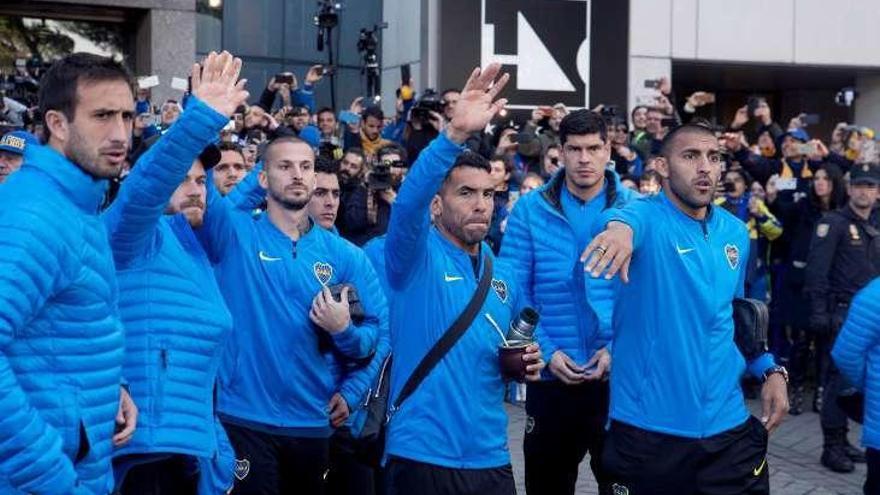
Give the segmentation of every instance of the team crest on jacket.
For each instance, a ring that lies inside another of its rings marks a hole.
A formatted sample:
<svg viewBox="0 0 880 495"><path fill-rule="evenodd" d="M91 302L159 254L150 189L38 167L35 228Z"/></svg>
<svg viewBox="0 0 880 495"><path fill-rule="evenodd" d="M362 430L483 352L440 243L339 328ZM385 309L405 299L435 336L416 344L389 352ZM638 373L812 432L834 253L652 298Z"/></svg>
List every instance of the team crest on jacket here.
<svg viewBox="0 0 880 495"><path fill-rule="evenodd" d="M316 262L313 266L313 270L315 275L317 279L322 285L326 286L332 277L333 273L333 268L330 264L323 262Z"/></svg>
<svg viewBox="0 0 880 495"><path fill-rule="evenodd" d="M508 289L506 283L502 280L492 279L491 285L499 299L500 299L502 303L506 303L508 295Z"/></svg>
<svg viewBox="0 0 880 495"><path fill-rule="evenodd" d="M240 481L245 479L249 473L250 463L248 459L236 459L234 469L234 474L236 478Z"/></svg>
<svg viewBox="0 0 880 495"><path fill-rule="evenodd" d="M735 270L738 266L739 262L739 250L737 246L730 244L726 244L724 248L725 254L730 268Z"/></svg>
<svg viewBox="0 0 880 495"><path fill-rule="evenodd" d="M616 483L612 485L612 491L613 495L629 495L629 491L627 487Z"/></svg>

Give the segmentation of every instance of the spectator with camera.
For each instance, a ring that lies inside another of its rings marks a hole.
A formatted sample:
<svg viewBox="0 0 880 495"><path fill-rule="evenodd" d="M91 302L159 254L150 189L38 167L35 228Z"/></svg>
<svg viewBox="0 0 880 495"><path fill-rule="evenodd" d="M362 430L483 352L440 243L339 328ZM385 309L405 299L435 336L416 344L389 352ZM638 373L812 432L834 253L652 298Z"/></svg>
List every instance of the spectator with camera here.
<svg viewBox="0 0 880 495"><path fill-rule="evenodd" d="M625 120L613 116L608 123L608 135L611 146L611 160L615 165L615 171L621 176L626 176L631 175L635 177L641 176L643 167L643 161L636 151L629 147L628 140L628 129Z"/></svg>
<svg viewBox="0 0 880 495"><path fill-rule="evenodd" d="M518 286L523 290L527 305L542 308L542 324L536 332L538 342L549 357L548 371L540 382L528 384L526 411L529 417L523 445L526 465L526 488L529 493L573 493L577 478L577 466L589 450L592 470L603 490L607 489L601 465L602 438L608 410L608 388L604 378L610 367L609 355L611 303L614 291L612 283L586 281L582 269L572 269L572 259L590 242L592 223L603 210L622 206L635 197L633 192L621 186L619 178L609 166L611 149L605 118L589 110L577 110L564 117L559 127L564 167L540 190L521 199L509 217L501 256L514 267Z"/></svg>
<svg viewBox="0 0 880 495"><path fill-rule="evenodd" d="M562 167L562 163L560 160L560 145L555 142L551 142L543 150L540 174L539 174L544 181L549 181L558 170Z"/></svg>
<svg viewBox="0 0 880 495"><path fill-rule="evenodd" d="M437 93L432 90L426 90L409 111L409 118L403 131L402 138L403 145L409 158L409 165L414 164L421 150L437 137L444 125L444 102Z"/></svg>
<svg viewBox="0 0 880 495"><path fill-rule="evenodd" d="M218 412L237 454L235 493L322 493L328 461L329 438L333 430L327 405L336 391L333 376L320 342L329 344L340 361L349 362L371 356L381 328L388 323L384 298L371 265L362 252L333 233L317 226L309 217L307 208L316 184L314 151L306 142L294 137L279 137L267 145L258 181L266 193L267 210L256 218L210 190L204 224L197 234L215 266L218 282L234 320L234 330L223 355L218 384ZM352 287L356 290L363 308L363 319L351 317L348 295ZM330 287L338 288L349 283L334 296Z"/></svg>
<svg viewBox="0 0 880 495"><path fill-rule="evenodd" d="M863 288L874 278L880 275L880 212L876 207L880 192L880 169L875 165L861 164L851 169L848 190L849 200L846 206L825 215L817 224L811 241L805 273L804 291L810 302L810 329L820 335L827 336L832 344L846 317L854 294ZM850 445L847 438L848 419L837 403L837 396L846 386L836 366L831 362L823 379L823 398L821 412L821 420L824 442L821 461L824 466L836 472L850 472L854 470L853 462L864 462L864 454Z"/></svg>
<svg viewBox="0 0 880 495"><path fill-rule="evenodd" d="M503 404L505 386L497 356L503 335L522 303L519 290L501 262L493 269L493 254L482 242L489 228L494 188L486 159L462 147L471 134L482 130L506 103L496 99L509 78L505 75L498 79L500 64L492 64L484 70L476 69L468 80L447 129L423 151L401 190L385 243L386 270L394 319L391 331L394 356L391 374L391 407L386 441L388 495L412 494L513 495L515 488L507 445L506 420ZM516 366L523 379L537 379L543 364L537 344L525 347ZM417 372L424 379L414 387L406 385ZM436 400L454 393L456 400ZM438 339L449 344L437 346ZM462 312L464 305L474 309Z"/></svg>
<svg viewBox="0 0 880 495"><path fill-rule="evenodd" d="M396 199L396 195L406 173L405 153L399 145L389 144L377 150L376 161L366 177L365 181L345 191L342 202L342 213L338 225L341 236L358 246L362 246L371 239L384 234L387 230L391 213L391 206ZM346 170L345 175L349 177L350 171Z"/></svg>
<svg viewBox="0 0 880 495"><path fill-rule="evenodd" d="M307 108L310 113L316 110L314 92L314 86L324 77L325 69L322 65L313 65L307 72L303 86L299 87L296 76L291 72L284 72L277 74L270 79L265 89L260 96L258 105L267 112L272 112L274 108L299 106Z"/></svg>

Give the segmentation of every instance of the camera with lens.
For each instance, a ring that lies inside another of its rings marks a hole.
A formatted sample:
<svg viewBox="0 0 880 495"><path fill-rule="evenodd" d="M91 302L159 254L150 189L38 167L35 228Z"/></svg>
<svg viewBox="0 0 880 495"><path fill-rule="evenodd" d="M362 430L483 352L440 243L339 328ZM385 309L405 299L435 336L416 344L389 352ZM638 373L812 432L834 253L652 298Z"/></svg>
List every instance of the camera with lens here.
<svg viewBox="0 0 880 495"><path fill-rule="evenodd" d="M411 117L415 119L429 120L431 111L442 114L445 107L445 103L440 95L434 89L426 89L421 97L414 105L411 110Z"/></svg>
<svg viewBox="0 0 880 495"><path fill-rule="evenodd" d="M367 178L367 184L370 189L374 191L384 191L390 189L392 186L392 182L390 170L390 165L391 164L377 161L373 166Z"/></svg>

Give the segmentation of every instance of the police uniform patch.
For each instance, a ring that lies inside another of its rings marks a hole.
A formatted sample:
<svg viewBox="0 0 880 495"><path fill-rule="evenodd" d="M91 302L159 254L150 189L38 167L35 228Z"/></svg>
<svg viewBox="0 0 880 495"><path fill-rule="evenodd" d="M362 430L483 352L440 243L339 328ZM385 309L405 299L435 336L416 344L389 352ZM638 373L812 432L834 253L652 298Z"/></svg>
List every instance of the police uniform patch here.
<svg viewBox="0 0 880 495"><path fill-rule="evenodd" d="M726 244L724 248L725 255L729 264L730 268L735 270L738 266L739 262L739 250L737 246L730 244Z"/></svg>
<svg viewBox="0 0 880 495"><path fill-rule="evenodd" d="M245 479L249 473L250 463L248 459L236 459L234 469L234 474L236 478L240 481Z"/></svg>
<svg viewBox="0 0 880 495"><path fill-rule="evenodd" d="M321 262L316 262L313 266L314 273L317 279L322 285L326 286L332 277L333 273L333 269L331 265L327 263Z"/></svg>
<svg viewBox="0 0 880 495"><path fill-rule="evenodd" d="M861 239L860 238L859 232L857 226L854 224L850 224L849 229L851 237L853 241L857 241Z"/></svg>
<svg viewBox="0 0 880 495"><path fill-rule="evenodd" d="M830 225L825 223L821 223L817 225L816 232L817 237L822 238L826 237L829 232L830 226Z"/></svg>
<svg viewBox="0 0 880 495"><path fill-rule="evenodd" d="M506 303L508 295L508 289L506 283L502 280L492 279L491 285L495 292L498 297L502 303Z"/></svg>
<svg viewBox="0 0 880 495"><path fill-rule="evenodd" d="M530 434L533 430L535 425L535 420L532 416L528 416L526 420L525 428L525 432L526 434Z"/></svg>

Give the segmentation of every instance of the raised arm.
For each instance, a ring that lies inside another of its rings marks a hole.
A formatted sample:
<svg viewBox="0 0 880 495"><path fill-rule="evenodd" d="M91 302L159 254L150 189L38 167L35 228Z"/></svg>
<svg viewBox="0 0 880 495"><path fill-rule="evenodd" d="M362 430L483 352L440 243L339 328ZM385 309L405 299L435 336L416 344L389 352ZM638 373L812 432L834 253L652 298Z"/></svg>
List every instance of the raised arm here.
<svg viewBox="0 0 880 495"><path fill-rule="evenodd" d="M127 179L122 185L118 196L104 216L117 268L124 268L140 257L147 255L158 223L170 198L204 147L213 142L239 104L245 101L248 94L243 88L245 81L238 81L242 60L232 57L227 51L219 55L213 52L202 63L193 65L192 79L193 95L178 123L170 128L138 161Z"/></svg>
<svg viewBox="0 0 880 495"><path fill-rule="evenodd" d="M506 104L506 99L495 99L510 78L506 73L498 78L501 66L493 63L484 70L475 69L466 84L449 127L422 152L407 177L393 206L386 242L386 263L389 286L396 289L405 287L426 256L426 243L430 225L430 204L470 134L482 130Z"/></svg>

